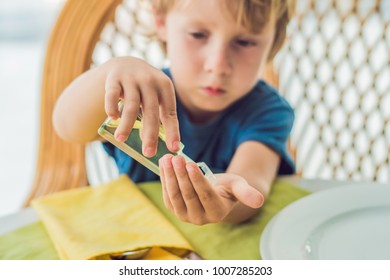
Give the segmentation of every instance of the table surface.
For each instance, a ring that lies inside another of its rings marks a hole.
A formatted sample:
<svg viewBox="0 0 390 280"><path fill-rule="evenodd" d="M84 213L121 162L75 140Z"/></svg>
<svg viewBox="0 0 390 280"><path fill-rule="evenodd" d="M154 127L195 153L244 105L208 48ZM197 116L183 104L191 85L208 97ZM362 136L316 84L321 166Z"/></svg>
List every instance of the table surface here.
<svg viewBox="0 0 390 280"><path fill-rule="evenodd" d="M387 185L389 184L371 182L355 181L326 180L320 179L305 179L298 177L285 176L287 177L280 177L280 179L285 180L296 186L311 192L315 192L337 187L345 186L374 185ZM7 233L24 226L35 222L39 220L39 218L37 214L33 208L29 207L8 215L0 217L0 235Z"/></svg>

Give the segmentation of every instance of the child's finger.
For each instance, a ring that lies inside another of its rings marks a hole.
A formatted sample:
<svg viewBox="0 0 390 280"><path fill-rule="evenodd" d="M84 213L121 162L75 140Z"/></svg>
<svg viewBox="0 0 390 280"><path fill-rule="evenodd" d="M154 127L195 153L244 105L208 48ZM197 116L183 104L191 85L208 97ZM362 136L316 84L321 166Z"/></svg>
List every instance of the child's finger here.
<svg viewBox="0 0 390 280"><path fill-rule="evenodd" d="M186 168L186 163L185 159L181 156L176 156L172 158L172 162L178 183L184 202L186 206L189 218L193 218L202 217L204 214L204 210L202 205L195 190L189 177Z"/></svg>
<svg viewBox="0 0 390 280"><path fill-rule="evenodd" d="M195 163L187 163L186 167L189 177L203 207L205 212L206 212L209 219L213 222L217 222L221 220L226 214L226 209L222 203L220 198L206 178L204 176L198 167Z"/></svg>
<svg viewBox="0 0 390 280"><path fill-rule="evenodd" d="M148 157L151 157L155 155L157 150L158 139L160 123L159 116L159 102L157 94L157 90L147 83L140 85L142 105L143 124L142 131L142 138L143 154Z"/></svg>
<svg viewBox="0 0 390 280"><path fill-rule="evenodd" d="M173 155L167 154L162 159L162 165L164 170L166 189L175 214L182 220L186 220L186 210L187 212L186 206L182 197L182 195L176 179L176 175L173 168L172 162L171 162Z"/></svg>
<svg viewBox="0 0 390 280"><path fill-rule="evenodd" d="M261 207L264 202L264 196L257 190L253 187L248 184L243 180L239 180L238 182L232 185L232 193L237 199L239 201L243 204L252 208L257 208Z"/></svg>
<svg viewBox="0 0 390 280"><path fill-rule="evenodd" d="M173 211L173 207L169 199L169 197L166 188L166 182L165 184L166 178L164 173L164 169L162 165L163 165L161 161L163 160L160 157L159 164L160 174L160 178L162 186L162 190L163 198L164 203L168 210Z"/></svg>
<svg viewBox="0 0 390 280"><path fill-rule="evenodd" d="M108 75L107 79L105 83L105 111L108 116L114 119L119 118L120 114L118 107L118 102L120 97L122 93L122 87L118 78L111 75Z"/></svg>
<svg viewBox="0 0 390 280"><path fill-rule="evenodd" d="M258 190L251 186L242 178L236 175L232 174L224 174L218 177L218 182L223 185L226 186L227 190L225 190L243 204L248 206L252 208L260 208L264 201L264 196Z"/></svg>
<svg viewBox="0 0 390 280"><path fill-rule="evenodd" d="M167 148L172 152L177 152L180 147L180 137L179 126L176 108L176 102L174 89L171 80L167 77L159 81L159 99L161 107L160 108L160 118L166 132L166 140Z"/></svg>
<svg viewBox="0 0 390 280"><path fill-rule="evenodd" d="M117 129L116 128L115 136L118 141L125 141L130 133L132 129L138 113L140 106L140 94L137 86L131 81L127 81L125 84L123 81L122 85L124 92L123 103L123 107L121 115L121 120Z"/></svg>

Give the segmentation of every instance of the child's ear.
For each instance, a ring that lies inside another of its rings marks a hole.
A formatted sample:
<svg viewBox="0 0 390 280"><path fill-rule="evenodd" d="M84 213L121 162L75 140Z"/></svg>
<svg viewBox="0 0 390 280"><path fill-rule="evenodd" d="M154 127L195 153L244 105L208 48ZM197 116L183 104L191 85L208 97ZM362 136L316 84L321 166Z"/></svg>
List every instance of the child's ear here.
<svg viewBox="0 0 390 280"><path fill-rule="evenodd" d="M161 11L156 11L154 8L153 11L155 23L157 34L160 40L164 42L166 42L166 26L165 15L160 12Z"/></svg>

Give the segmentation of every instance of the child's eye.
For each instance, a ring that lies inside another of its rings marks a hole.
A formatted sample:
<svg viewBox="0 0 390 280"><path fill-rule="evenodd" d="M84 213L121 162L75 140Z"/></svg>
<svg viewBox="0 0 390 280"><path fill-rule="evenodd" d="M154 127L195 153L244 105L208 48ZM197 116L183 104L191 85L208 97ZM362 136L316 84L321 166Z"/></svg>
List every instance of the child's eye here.
<svg viewBox="0 0 390 280"><path fill-rule="evenodd" d="M190 35L195 39L205 39L207 36L205 33L201 32L191 32Z"/></svg>
<svg viewBox="0 0 390 280"><path fill-rule="evenodd" d="M255 46L258 44L254 41L242 39L239 39L235 42L239 45L243 47L248 47Z"/></svg>

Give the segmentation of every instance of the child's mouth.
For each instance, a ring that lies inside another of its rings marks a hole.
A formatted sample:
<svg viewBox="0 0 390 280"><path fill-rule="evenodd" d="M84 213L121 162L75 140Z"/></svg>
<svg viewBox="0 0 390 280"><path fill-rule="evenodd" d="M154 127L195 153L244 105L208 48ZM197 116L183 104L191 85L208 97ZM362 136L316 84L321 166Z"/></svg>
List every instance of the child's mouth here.
<svg viewBox="0 0 390 280"><path fill-rule="evenodd" d="M210 86L206 87L203 87L201 88L204 93L208 96L220 96L224 94L225 94L226 91L223 89L219 87L215 87Z"/></svg>

